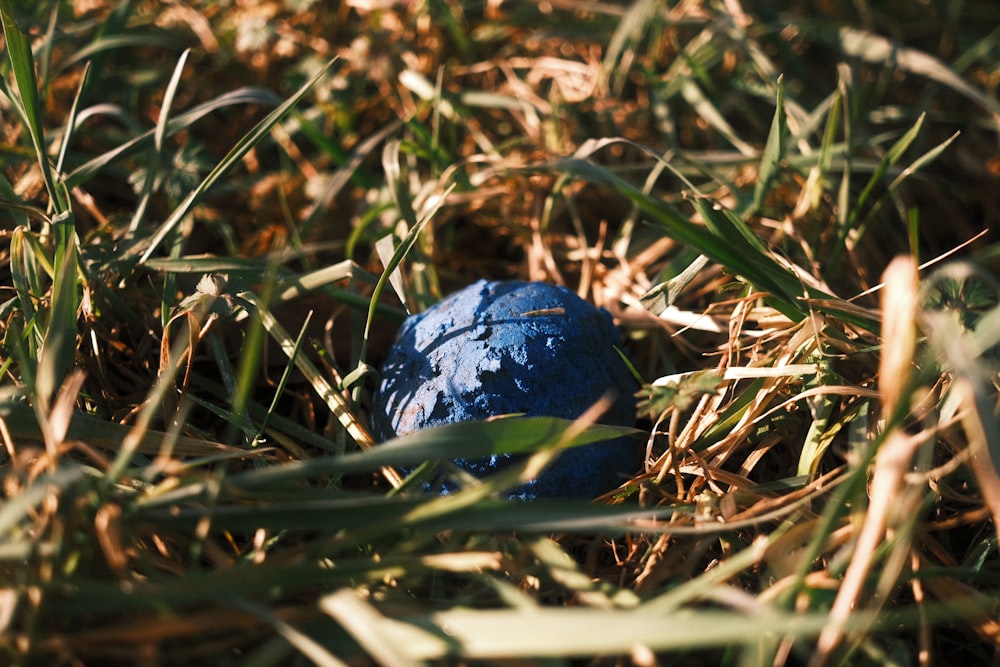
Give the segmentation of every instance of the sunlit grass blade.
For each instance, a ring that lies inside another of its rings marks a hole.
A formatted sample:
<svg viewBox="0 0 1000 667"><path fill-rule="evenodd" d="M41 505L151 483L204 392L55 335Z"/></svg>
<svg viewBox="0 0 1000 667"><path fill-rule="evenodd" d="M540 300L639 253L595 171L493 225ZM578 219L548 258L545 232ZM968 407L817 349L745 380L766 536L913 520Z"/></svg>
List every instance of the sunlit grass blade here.
<svg viewBox="0 0 1000 667"><path fill-rule="evenodd" d="M10 0L0 0L0 19L4 32L6 51L12 67L15 81L31 141L35 149L38 165L50 197L53 211L59 214L68 211L70 203L65 189L58 185L48 158L47 146L44 138L42 112L43 106L38 95L38 86L35 74L35 63L27 37L18 26L13 17L13 8Z"/></svg>
<svg viewBox="0 0 1000 667"><path fill-rule="evenodd" d="M305 376L310 385L324 402L350 437L364 450L373 447L375 442L367 427L357 418L354 407L350 403L327 379L306 356L300 354L296 343L269 310L266 309L256 296L250 293L244 293L239 296L259 318L265 330L279 345L285 354ZM384 473L391 479L398 482L398 475L387 469Z"/></svg>
<svg viewBox="0 0 1000 667"><path fill-rule="evenodd" d="M437 461L507 454L527 454L559 443L565 447L580 446L594 442L637 434L636 428L596 424L572 435L565 443L560 442L574 422L569 420L546 417L516 417L484 422L465 422L445 425L415 432L362 452L353 453L334 458L296 462L230 478L232 483L253 485L278 482L304 475L346 474L377 470L384 466L412 466L427 460Z"/></svg>
<svg viewBox="0 0 1000 667"><path fill-rule="evenodd" d="M166 128L166 136L171 136L195 123L200 119L213 112L230 106L241 105L259 105L273 106L281 104L281 99L271 91L259 88L247 87L224 93L185 112L178 114L168 121ZM153 142L157 130L153 128L113 149L86 162L67 174L64 180L69 188L75 187L88 181L110 164L148 148Z"/></svg>
<svg viewBox="0 0 1000 667"><path fill-rule="evenodd" d="M143 263L150 258L159 246L201 199L205 193L236 165L240 160L270 132L272 127L276 124L298 104L333 64L336 60L331 60L311 77L303 86L257 124L250 132L243 136L224 158L218 163L198 186L183 201L157 229L152 235L139 257L139 262Z"/></svg>
<svg viewBox="0 0 1000 667"><path fill-rule="evenodd" d="M744 278L758 289L768 294L775 308L795 322L808 316L809 309L802 298L806 296L823 300L820 308L871 331L877 331L878 322L861 316L846 303L843 308L837 306L838 300L804 284L792 273L776 262L738 216L699 195L695 195L692 203L706 221L709 228L698 225L672 205L647 194L615 174L590 160L575 158L556 161L546 166L545 170L572 174L588 181L611 186L660 225L668 235L705 255L731 272Z"/></svg>
<svg viewBox="0 0 1000 667"><path fill-rule="evenodd" d="M772 185L779 172L785 153L785 145L789 135L784 104L783 80L779 77L776 85L777 89L775 112L764 150L760 160L760 165L754 190L753 211L761 211L765 199L769 193Z"/></svg>
<svg viewBox="0 0 1000 667"><path fill-rule="evenodd" d="M55 173L59 174L63 173L70 145L73 138L79 111L79 105L87 86L90 76L90 68L88 64L84 69L78 88L64 126L59 148L58 156L54 167Z"/></svg>
<svg viewBox="0 0 1000 667"><path fill-rule="evenodd" d="M693 108L699 117L714 128L741 154L748 157L757 156L757 150L738 136L735 130L716 107L709 99L693 79L688 79L681 84L681 93L684 98Z"/></svg>
<svg viewBox="0 0 1000 667"><path fill-rule="evenodd" d="M366 633L381 643L405 648L406 655L415 660L437 660L451 658L474 660L509 660L540 657L561 658L595 655L628 655L639 645L658 652L721 646L756 645L761 636L788 635L805 638L816 635L825 621L825 613L785 613L762 609L747 613L737 611L691 610L659 616L639 610L628 612L582 608L548 608L526 613L516 610L451 610L398 619L387 617L373 611L367 615ZM354 591L343 591L321 601L321 607L336 618L341 614L340 596L357 595ZM851 625L858 627L872 619L860 613Z"/></svg>
<svg viewBox="0 0 1000 667"><path fill-rule="evenodd" d="M56 255L48 321L40 350L35 392L40 408L45 412L48 408L48 403L62 383L73 363L76 351L77 322L80 299L78 284L77 248L72 213L68 212L53 219L52 225L56 238Z"/></svg>
<svg viewBox="0 0 1000 667"><path fill-rule="evenodd" d="M372 294L368 316L365 327L363 345L358 365L365 363L367 356L367 347L373 324L377 305L380 301L381 295L399 265L414 246L424 228L433 218L455 185L451 185L445 192L438 195L431 201L427 211L423 211L421 219L417 219L410 205L408 216L413 218L413 223L408 226L407 233L397 246L386 264ZM410 202L408 194L404 194L401 179L397 178L397 183L394 187L401 206L407 207ZM393 153L393 146L388 146L386 151Z"/></svg>
<svg viewBox="0 0 1000 667"><path fill-rule="evenodd" d="M839 252L847 238L849 234L857 230L861 222L861 214L869 210L868 203L877 185L881 184L888 169L895 165L916 138L923 124L925 116L922 114L913 126L897 140L880 160L876 168L861 192L853 203L847 216L845 226L839 230L839 237L834 249L834 254L831 261L835 266L839 256Z"/></svg>
<svg viewBox="0 0 1000 667"><path fill-rule="evenodd" d="M945 63L937 58L917 49L905 47L877 34L851 27L847 26L838 29L836 43L848 55L858 57L873 63L890 63L903 70L927 78L950 88L995 115L1000 115L1000 103L961 77Z"/></svg>
<svg viewBox="0 0 1000 667"><path fill-rule="evenodd" d="M190 50L185 50L179 58L164 94L153 136L153 146L149 154L149 158L146 162L146 177L142 186L135 212L129 224L129 230L134 233L138 230L143 219L159 173L164 143L173 103Z"/></svg>
<svg viewBox="0 0 1000 667"><path fill-rule="evenodd" d="M37 353L45 333L44 323L38 320L43 316L37 307L46 290L46 283L52 273L51 264L34 235L22 227L13 231L10 244L10 263L11 281L17 298L27 337L27 347L33 357L37 357Z"/></svg>
<svg viewBox="0 0 1000 667"><path fill-rule="evenodd" d="M630 61L640 40L659 6L655 0L642 0L633 4L619 22L608 43L601 65L600 75L603 86L617 95L626 82Z"/></svg>

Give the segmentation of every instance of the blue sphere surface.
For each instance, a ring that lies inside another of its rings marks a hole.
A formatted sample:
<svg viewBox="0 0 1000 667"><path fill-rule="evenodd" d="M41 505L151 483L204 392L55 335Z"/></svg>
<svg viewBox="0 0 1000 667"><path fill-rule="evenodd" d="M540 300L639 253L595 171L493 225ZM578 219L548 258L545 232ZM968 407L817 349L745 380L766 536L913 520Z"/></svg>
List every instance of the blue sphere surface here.
<svg viewBox="0 0 1000 667"><path fill-rule="evenodd" d="M564 287L538 282L481 280L449 296L425 312L407 318L382 368L382 380L373 400L373 429L380 442L427 427L514 413L575 419L610 391L615 402L599 421L607 424L629 426L635 425L635 394L638 384L616 349L622 339L609 313L583 300ZM595 443L563 452L538 479L511 492L511 497L592 498L615 488L638 469L637 443L627 438ZM481 478L512 462L505 455L455 462Z"/></svg>

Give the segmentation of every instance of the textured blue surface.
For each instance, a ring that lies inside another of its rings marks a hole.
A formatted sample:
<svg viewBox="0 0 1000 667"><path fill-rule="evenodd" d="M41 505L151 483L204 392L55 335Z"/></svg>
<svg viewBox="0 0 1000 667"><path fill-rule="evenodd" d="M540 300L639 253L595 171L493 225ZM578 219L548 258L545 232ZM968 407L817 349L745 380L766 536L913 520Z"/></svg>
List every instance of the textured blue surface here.
<svg viewBox="0 0 1000 667"><path fill-rule="evenodd" d="M481 280L446 298L425 312L407 319L382 369L382 381L373 402L373 430L380 441L431 426L513 413L574 419L611 389L617 399L600 421L608 424L634 426L635 420L635 396L639 386L616 351L621 338L609 314L563 288L545 283L509 281L489 282ZM621 438L566 451L533 483L511 493L513 497L591 498L615 488L638 468L636 442ZM492 473L510 462L505 456L479 460L460 460L455 462L480 477Z"/></svg>

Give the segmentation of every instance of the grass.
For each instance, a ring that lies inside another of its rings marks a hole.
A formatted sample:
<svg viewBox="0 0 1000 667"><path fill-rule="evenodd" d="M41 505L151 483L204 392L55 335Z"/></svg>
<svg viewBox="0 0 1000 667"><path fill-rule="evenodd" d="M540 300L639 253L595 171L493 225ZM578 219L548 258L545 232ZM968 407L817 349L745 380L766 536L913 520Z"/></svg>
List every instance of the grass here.
<svg viewBox="0 0 1000 667"><path fill-rule="evenodd" d="M525 664L750 665L985 664L995 660L1000 439L996 411L998 317L996 10L985 3L801 3L788 10L756 2L342 3L22 3L0 0L3 32L0 289L0 664ZM366 416L379 366L403 318L480 277L543 280L566 285L614 314L643 385L635 439L646 452L643 467L598 502L509 503L501 493L573 447L623 431L542 417L443 426L375 448ZM398 471L492 451L531 454L510 469L439 498Z"/></svg>

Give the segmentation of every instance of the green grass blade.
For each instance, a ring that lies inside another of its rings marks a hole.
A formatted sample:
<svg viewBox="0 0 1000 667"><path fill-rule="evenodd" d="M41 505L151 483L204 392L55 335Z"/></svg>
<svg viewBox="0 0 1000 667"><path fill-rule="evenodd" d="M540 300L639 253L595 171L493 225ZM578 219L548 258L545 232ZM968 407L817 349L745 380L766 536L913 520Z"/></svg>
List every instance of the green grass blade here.
<svg viewBox="0 0 1000 667"><path fill-rule="evenodd" d="M785 145L789 134L787 126L782 78L779 77L776 85L777 89L775 112L763 154L762 154L754 191L753 206L753 211L760 212L773 183L779 172L785 153Z"/></svg>
<svg viewBox="0 0 1000 667"><path fill-rule="evenodd" d="M210 514L215 529L237 532L250 532L261 529L273 531L355 531L353 538L374 541L383 538L393 539L402 532L418 530L434 533L440 531L511 531L527 535L580 534L626 535L637 531L672 532L662 522L669 520L678 508L638 510L633 507L603 505L582 501L548 500L521 501L486 497L500 492L517 482L524 463L486 480L484 484L444 496L417 494L390 496L326 491L323 497L291 498L275 495L274 501L258 497L270 493L266 486L238 487L239 493L251 492L259 499L239 505L225 503ZM131 518L138 524L153 524L162 530L193 530L206 516L204 486L193 486L181 492L167 493L139 504ZM691 512L692 508L680 508L682 512Z"/></svg>
<svg viewBox="0 0 1000 667"><path fill-rule="evenodd" d="M77 483L85 477L85 472L82 467L75 465L61 466L52 474L43 474L27 488L13 497L0 504L0 538L5 538L15 529L20 522L30 517L42 502L51 497L54 489L63 490Z"/></svg>
<svg viewBox="0 0 1000 667"><path fill-rule="evenodd" d="M878 331L878 321L864 317L848 307L837 308L837 299L802 284L795 275L777 263L739 217L701 196L694 196L693 204L705 219L708 228L696 224L672 205L649 195L619 176L588 159L570 158L550 163L544 171L572 174L591 182L605 184L615 189L662 227L669 236L707 256L731 272L744 278L758 289L771 294L771 302L775 308L794 321L798 321L807 316L810 308L800 298L806 295L826 301L820 309L843 318L870 331Z"/></svg>
<svg viewBox="0 0 1000 667"><path fill-rule="evenodd" d="M848 219L848 227L852 228L856 223L859 215L864 208L877 184L882 180L887 170L897 162L917 137L926 117L922 113L916 122L888 151L879 162L877 167L855 202L854 207Z"/></svg>
<svg viewBox="0 0 1000 667"><path fill-rule="evenodd" d="M410 202L408 194L403 192L405 188L400 179L396 178L397 183L394 187L394 192L398 190L397 196L401 197L401 206L406 206L410 212L408 216L413 218L406 235L395 249L385 266L383 272L373 291L366 323L359 362L359 366L365 363L367 355L367 347L375 316L376 308L383 292L399 265L415 244L424 228L433 218L455 186L451 186L431 203L429 209L423 212L423 216L420 220L416 219ZM392 153L391 146L386 149Z"/></svg>
<svg viewBox="0 0 1000 667"><path fill-rule="evenodd" d="M804 638L817 636L828 620L823 613L783 613L761 607L748 614L743 611L687 610L661 615L646 614L641 610L629 611L555 607L538 609L528 613L515 609L483 610L454 609L398 619L376 614L368 615L365 629L372 641L403 648L410 659L427 661L444 659L487 660L557 658L600 655L628 655L639 645L657 653L723 646L756 645L761 637L780 636ZM337 594L320 602L321 608L338 618L341 607L335 603L340 595L358 595L353 592ZM859 612L850 622L851 628L862 627L875 621L870 615Z"/></svg>
<svg viewBox="0 0 1000 667"><path fill-rule="evenodd" d="M902 46L884 37L867 31L845 26L839 29L836 40L839 47L848 55L858 57L869 62L880 64L890 63L901 69L937 82L951 89L972 101L991 113L1000 116L1000 102L969 83L942 61L919 50Z"/></svg>
<svg viewBox="0 0 1000 667"><path fill-rule="evenodd" d="M738 151L743 155L749 157L755 156L757 152L754 147L741 139L733 128L718 109L708 98L694 80L688 79L681 84L681 93L684 98L693 108L699 117L715 129Z"/></svg>
<svg viewBox="0 0 1000 667"><path fill-rule="evenodd" d="M113 452L117 451L131 431L130 427L115 423L81 412L74 412L71 418L66 437L71 440L85 441L101 449ZM28 406L20 403L0 402L0 415L15 438L28 440L33 439L41 439L41 430L36 413ZM241 451L210 440L199 438L182 436L177 441L174 450L177 454L185 456L203 456L230 455ZM145 432L139 440L135 451L147 455L157 454L166 436L165 433L150 430Z"/></svg>
<svg viewBox="0 0 1000 667"><path fill-rule="evenodd" d="M62 213L69 210L70 203L64 189L58 186L49 161L43 132L42 111L43 106L38 94L38 86L35 74L35 63L27 37L18 26L13 17L13 8L10 0L0 0L0 20L4 33L6 50L11 64L21 104L28 127L29 134L36 153L38 163L55 212Z"/></svg>
<svg viewBox="0 0 1000 667"><path fill-rule="evenodd" d="M90 67L89 63L85 68L78 88L64 126L59 152L55 167L55 172L59 174L63 172L68 151L73 135L75 129L79 111L79 105L87 86L90 75Z"/></svg>
<svg viewBox="0 0 1000 667"><path fill-rule="evenodd" d="M617 26L609 41L601 64L600 81L605 88L618 94L627 81L629 69L628 62L659 5L658 0L641 0L632 4Z"/></svg>
<svg viewBox="0 0 1000 667"><path fill-rule="evenodd" d="M245 422L249 422L246 409L256 388L259 374L265 354L265 331L260 318L251 312L250 322L244 335L244 341L241 347L234 392L231 396L231 411ZM262 293L259 298L259 302L266 305L272 301L279 264L280 253L275 253L267 268L263 277ZM224 438L228 443L235 435L233 428L235 424L231 422ZM296 340L292 359L299 357L297 351L301 341ZM252 441L257 433L246 433L248 442Z"/></svg>
<svg viewBox="0 0 1000 667"><path fill-rule="evenodd" d="M166 130L167 136L171 136L195 123L202 118L213 112L230 106L259 104L269 106L281 104L281 99L271 91L261 88L245 87L222 94L183 113L179 114L168 122ZM67 187L71 188L84 184L106 167L114 162L146 149L153 143L156 132L154 128L103 154L93 158L69 173L65 178Z"/></svg>
<svg viewBox="0 0 1000 667"><path fill-rule="evenodd" d="M334 63L335 59L330 61L317 72L291 96L259 122L251 131L242 137L226 156L219 162L199 185L183 201L152 235L139 257L139 264L148 260L166 238L201 199L205 193L242 160L244 156L266 136L270 133L271 128L275 125L297 105Z"/></svg>
<svg viewBox="0 0 1000 667"><path fill-rule="evenodd" d="M130 232L135 233L140 227L153 192L154 186L159 174L159 169L162 158L163 147L173 103L190 50L186 49L179 58L164 94L163 100L160 106L160 112L153 135L153 145L146 166L146 177L139 196L139 201L128 227Z"/></svg>
<svg viewBox="0 0 1000 667"><path fill-rule="evenodd" d="M332 413L351 437L364 449L374 446L374 440L366 427L355 415L354 409L347 399L327 381L325 377L307 357L298 353L298 346L270 311L266 309L256 296L247 292L240 295L251 311L256 312L264 328L279 345L287 357L295 362L296 367L302 372L313 389L324 401Z"/></svg>
<svg viewBox="0 0 1000 667"><path fill-rule="evenodd" d="M39 352L39 360L35 391L41 407L46 411L50 400L59 388L73 364L77 345L76 337L79 304L77 247L72 213L68 212L54 219L52 225L56 233L56 255L52 288L51 305L43 342Z"/></svg>
<svg viewBox="0 0 1000 667"><path fill-rule="evenodd" d="M11 236L10 247L10 268L12 285L16 294L28 337L28 348L34 357L45 333L41 324L37 320L40 314L36 307L45 292L46 270L51 276L51 268L35 236L31 235L26 228L21 227L14 230Z"/></svg>
<svg viewBox="0 0 1000 667"><path fill-rule="evenodd" d="M532 453L558 444L563 447L580 446L604 440L638 434L635 428L595 424L577 432L572 429L574 421L549 417L517 417L480 422L463 422L426 429L392 440L363 452L353 453L334 458L295 462L261 471L231 477L229 481L236 484L254 485L284 481L303 475L307 476L356 473L373 471L385 466L411 466L427 461L444 461L459 458L478 458L492 455Z"/></svg>

